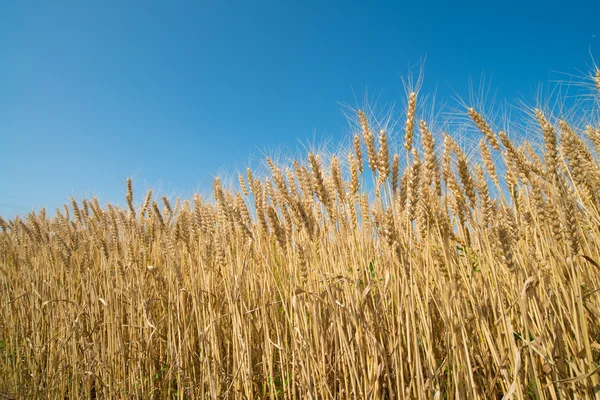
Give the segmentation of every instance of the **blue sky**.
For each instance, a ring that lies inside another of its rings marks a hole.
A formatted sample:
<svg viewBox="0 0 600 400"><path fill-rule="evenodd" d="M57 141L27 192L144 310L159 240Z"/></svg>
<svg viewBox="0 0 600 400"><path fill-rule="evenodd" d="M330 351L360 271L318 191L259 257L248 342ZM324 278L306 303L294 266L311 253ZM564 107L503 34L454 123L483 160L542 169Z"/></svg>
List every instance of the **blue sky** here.
<svg viewBox="0 0 600 400"><path fill-rule="evenodd" d="M600 50L600 2L587 1L553 2L466 2L355 2L313 1L293 2L241 1L140 2L126 1L26 1L0 2L0 215L9 218L46 206L51 211L71 198L98 196L101 201L123 202L126 177L133 177L138 200L149 187L169 195L190 196L193 192L210 190L213 176L224 171L230 173L269 152L297 151L305 142L344 141L349 131L340 103L359 106L366 90L382 104L405 101L401 77L426 55L424 93L437 88L438 99L451 102L453 97L468 95L469 81L492 75L491 88L508 101L535 94L536 85L552 78L551 70L575 75L587 71Z"/></svg>

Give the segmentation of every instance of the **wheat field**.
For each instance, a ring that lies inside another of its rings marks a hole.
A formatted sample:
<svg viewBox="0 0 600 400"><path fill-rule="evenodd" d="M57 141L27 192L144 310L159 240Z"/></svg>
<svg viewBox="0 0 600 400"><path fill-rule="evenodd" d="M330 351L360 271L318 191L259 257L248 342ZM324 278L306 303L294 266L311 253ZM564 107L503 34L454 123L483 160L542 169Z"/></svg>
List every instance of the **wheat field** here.
<svg viewBox="0 0 600 400"><path fill-rule="evenodd" d="M465 124L476 130L475 144L468 152L453 133L434 128L420 118L419 93L410 91L401 130L393 138L368 112L356 111L356 133L348 142L346 154L309 153L300 159L279 163L266 159L267 174L248 169L234 186L216 177L211 196L172 200L149 193L136 194L129 179L124 206L101 205L96 198L73 200L50 217L45 209L6 221L0 217L0 398L61 398L420 399L545 399L600 398L600 100L600 69L590 77L589 98L595 108L584 122L576 110L552 112L541 107L527 110L526 136L498 129L478 108L462 109Z"/></svg>

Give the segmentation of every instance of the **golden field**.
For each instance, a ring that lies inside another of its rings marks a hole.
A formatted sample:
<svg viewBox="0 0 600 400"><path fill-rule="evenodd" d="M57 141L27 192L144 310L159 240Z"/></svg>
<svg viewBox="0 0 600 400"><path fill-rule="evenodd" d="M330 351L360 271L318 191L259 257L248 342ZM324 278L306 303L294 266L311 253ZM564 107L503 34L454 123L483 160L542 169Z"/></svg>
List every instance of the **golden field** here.
<svg viewBox="0 0 600 400"><path fill-rule="evenodd" d="M74 199L50 217L44 209L7 221L0 218L0 398L77 398L414 399L547 399L600 398L600 69L590 79L586 118L576 110L553 112L542 107L528 109L523 132L499 129L477 108L462 109L464 123L472 128L477 144L467 151L460 143L459 132L447 132L420 118L419 93L410 90L400 131L392 134L370 114L356 111L355 132L343 154L314 154L279 164L267 158L268 175L247 170L233 186L215 178L211 198L171 199L135 192L129 179L124 206L102 205L95 199Z"/></svg>

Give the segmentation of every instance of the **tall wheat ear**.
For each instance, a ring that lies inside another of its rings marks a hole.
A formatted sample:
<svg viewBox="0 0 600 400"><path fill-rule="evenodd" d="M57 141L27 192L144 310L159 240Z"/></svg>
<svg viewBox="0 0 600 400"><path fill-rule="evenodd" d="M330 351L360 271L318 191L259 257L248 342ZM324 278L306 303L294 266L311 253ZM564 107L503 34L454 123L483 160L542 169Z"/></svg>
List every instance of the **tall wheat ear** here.
<svg viewBox="0 0 600 400"><path fill-rule="evenodd" d="M370 128L368 120L363 111L359 110L358 115L362 130L363 139L365 142L367 149L367 155L369 167L373 173L377 170L377 155L375 147L375 139L373 134ZM356 157L359 157L358 152Z"/></svg>
<svg viewBox="0 0 600 400"><path fill-rule="evenodd" d="M476 125L478 129L482 132L494 150L500 151L500 147L496 136L482 115L473 108L468 108L467 112L469 116L473 121Z"/></svg>
<svg viewBox="0 0 600 400"><path fill-rule="evenodd" d="M417 92L410 92L409 97L407 112L405 126L405 141L404 145L408 152L411 152L413 145L414 131L415 119L415 115L417 107Z"/></svg>

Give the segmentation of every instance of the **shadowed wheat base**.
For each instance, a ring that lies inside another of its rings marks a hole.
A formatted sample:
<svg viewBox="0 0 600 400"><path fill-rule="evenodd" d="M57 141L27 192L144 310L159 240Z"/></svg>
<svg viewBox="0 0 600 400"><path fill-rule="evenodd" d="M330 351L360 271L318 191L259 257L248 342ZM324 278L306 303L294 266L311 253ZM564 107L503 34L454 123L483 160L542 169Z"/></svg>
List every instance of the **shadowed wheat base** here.
<svg viewBox="0 0 600 400"><path fill-rule="evenodd" d="M531 113L531 123L542 147L538 152L527 142L518 145L471 107L464 113L479 131L481 164L467 155L450 135L442 135L417 118L417 93L410 93L401 154L390 154L391 142L385 131L373 133L370 118L358 112L358 129L347 157L309 155L284 169L269 159L270 177L258 180L250 170L240 178L240 192L227 190L216 178L210 202L198 197L171 205L166 197L155 201L149 191L140 207L134 207L132 184L128 181L127 208L101 207L96 199L74 201L50 219L44 210L8 222L0 218L0 310L0 397L95 398L278 398L543 399L600 398L600 199L600 126L577 127L539 109ZM593 77L600 92L600 71Z"/></svg>

